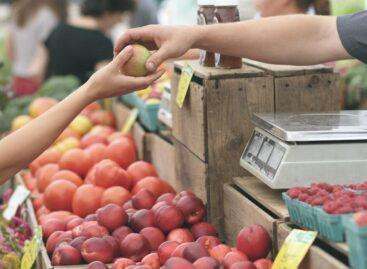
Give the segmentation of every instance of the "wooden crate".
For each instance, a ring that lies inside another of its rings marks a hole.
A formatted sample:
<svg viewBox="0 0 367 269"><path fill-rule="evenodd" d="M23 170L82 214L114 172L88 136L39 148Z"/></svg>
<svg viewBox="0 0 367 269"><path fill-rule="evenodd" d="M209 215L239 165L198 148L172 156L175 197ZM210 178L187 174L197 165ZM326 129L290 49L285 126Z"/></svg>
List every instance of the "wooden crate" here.
<svg viewBox="0 0 367 269"><path fill-rule="evenodd" d="M243 69L223 70L201 67L195 60L190 62L194 70L194 75L183 107L179 108L174 101L172 105L173 123L172 135L177 142L173 142L176 149L175 156L177 181L184 187L200 188L200 192L208 203L209 209L209 219L222 233L223 229L223 184L229 181L232 177L249 175L249 173L239 165L241 155L252 133L254 127L251 121L252 113L257 112L294 111L322 111L339 110L339 104L334 100L338 99L339 93L336 87L337 75L333 74L331 69L323 67L309 67L294 71L290 70L272 73L259 66L244 65ZM186 62L176 62L175 71L172 81L172 99L176 100L179 77ZM195 169L190 171L187 165Z"/></svg>
<svg viewBox="0 0 367 269"><path fill-rule="evenodd" d="M299 268L302 269L345 269L349 267L339 259L344 259L345 263L347 258L346 258L343 253L340 253L333 249L332 248L333 255L324 250L319 246L317 241L310 249L308 253L301 264ZM288 236L292 229L287 223L278 223L277 228L277 249L279 250L286 238Z"/></svg>

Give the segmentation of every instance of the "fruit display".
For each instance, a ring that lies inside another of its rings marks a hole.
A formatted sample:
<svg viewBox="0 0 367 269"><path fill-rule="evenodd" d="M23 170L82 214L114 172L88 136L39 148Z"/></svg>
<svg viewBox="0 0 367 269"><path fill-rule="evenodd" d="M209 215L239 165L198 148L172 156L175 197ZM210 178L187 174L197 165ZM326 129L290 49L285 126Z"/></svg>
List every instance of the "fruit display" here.
<svg viewBox="0 0 367 269"><path fill-rule="evenodd" d="M323 236L330 240L340 242L345 240L344 233L343 219L349 217L351 213L367 210L367 183L348 185L330 185L323 183L313 184L308 188L298 187L290 189L285 193L282 194L288 208L292 221L302 226L310 229L319 231Z"/></svg>

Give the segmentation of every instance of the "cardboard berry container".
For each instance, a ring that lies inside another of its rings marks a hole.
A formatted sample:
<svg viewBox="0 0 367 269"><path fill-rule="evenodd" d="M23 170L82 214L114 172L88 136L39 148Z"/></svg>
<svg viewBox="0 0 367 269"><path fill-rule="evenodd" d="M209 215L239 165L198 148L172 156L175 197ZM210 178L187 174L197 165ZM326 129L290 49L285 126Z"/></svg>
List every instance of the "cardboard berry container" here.
<svg viewBox="0 0 367 269"><path fill-rule="evenodd" d="M343 223L345 228L346 238L349 248L349 263L353 269L367 269L367 227L360 227L354 222L352 217L348 216L343 218Z"/></svg>

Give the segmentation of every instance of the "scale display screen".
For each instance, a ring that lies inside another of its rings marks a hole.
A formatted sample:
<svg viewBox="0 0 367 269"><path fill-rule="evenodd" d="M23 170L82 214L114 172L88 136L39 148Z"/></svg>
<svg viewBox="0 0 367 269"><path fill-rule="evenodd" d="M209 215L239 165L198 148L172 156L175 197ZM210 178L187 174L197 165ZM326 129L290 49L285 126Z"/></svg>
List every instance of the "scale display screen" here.
<svg viewBox="0 0 367 269"><path fill-rule="evenodd" d="M277 172L286 151L284 147L262 134L256 131L254 131L253 135L242 157L243 160L248 163L252 166L257 170L272 180Z"/></svg>

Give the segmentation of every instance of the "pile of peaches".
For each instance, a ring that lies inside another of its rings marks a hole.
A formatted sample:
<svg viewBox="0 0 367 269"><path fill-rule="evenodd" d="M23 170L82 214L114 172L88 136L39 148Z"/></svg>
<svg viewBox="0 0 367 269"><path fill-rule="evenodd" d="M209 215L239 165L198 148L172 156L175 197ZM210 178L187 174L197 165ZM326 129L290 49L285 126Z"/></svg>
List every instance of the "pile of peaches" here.
<svg viewBox="0 0 367 269"><path fill-rule="evenodd" d="M33 205L37 219L42 228L46 249L54 266L61 266L87 264L89 268L107 268L105 264L112 264L113 269L156 269L161 268L172 269L189 268L204 269L218 268L231 269L270 269L272 262L266 258L271 248L271 238L263 227L256 225L243 229L238 236L237 248L233 248L220 242L215 227L205 221L206 208L202 200L190 191L184 191L178 194L171 185L159 178L155 168L149 163L137 160L136 146L131 136L116 132L110 121L102 120L87 121L88 113L95 115L100 108L95 104L86 108L78 119L63 134L55 144L30 164L28 172L23 173L24 184L32 191ZM94 126L95 121L100 124Z"/></svg>

